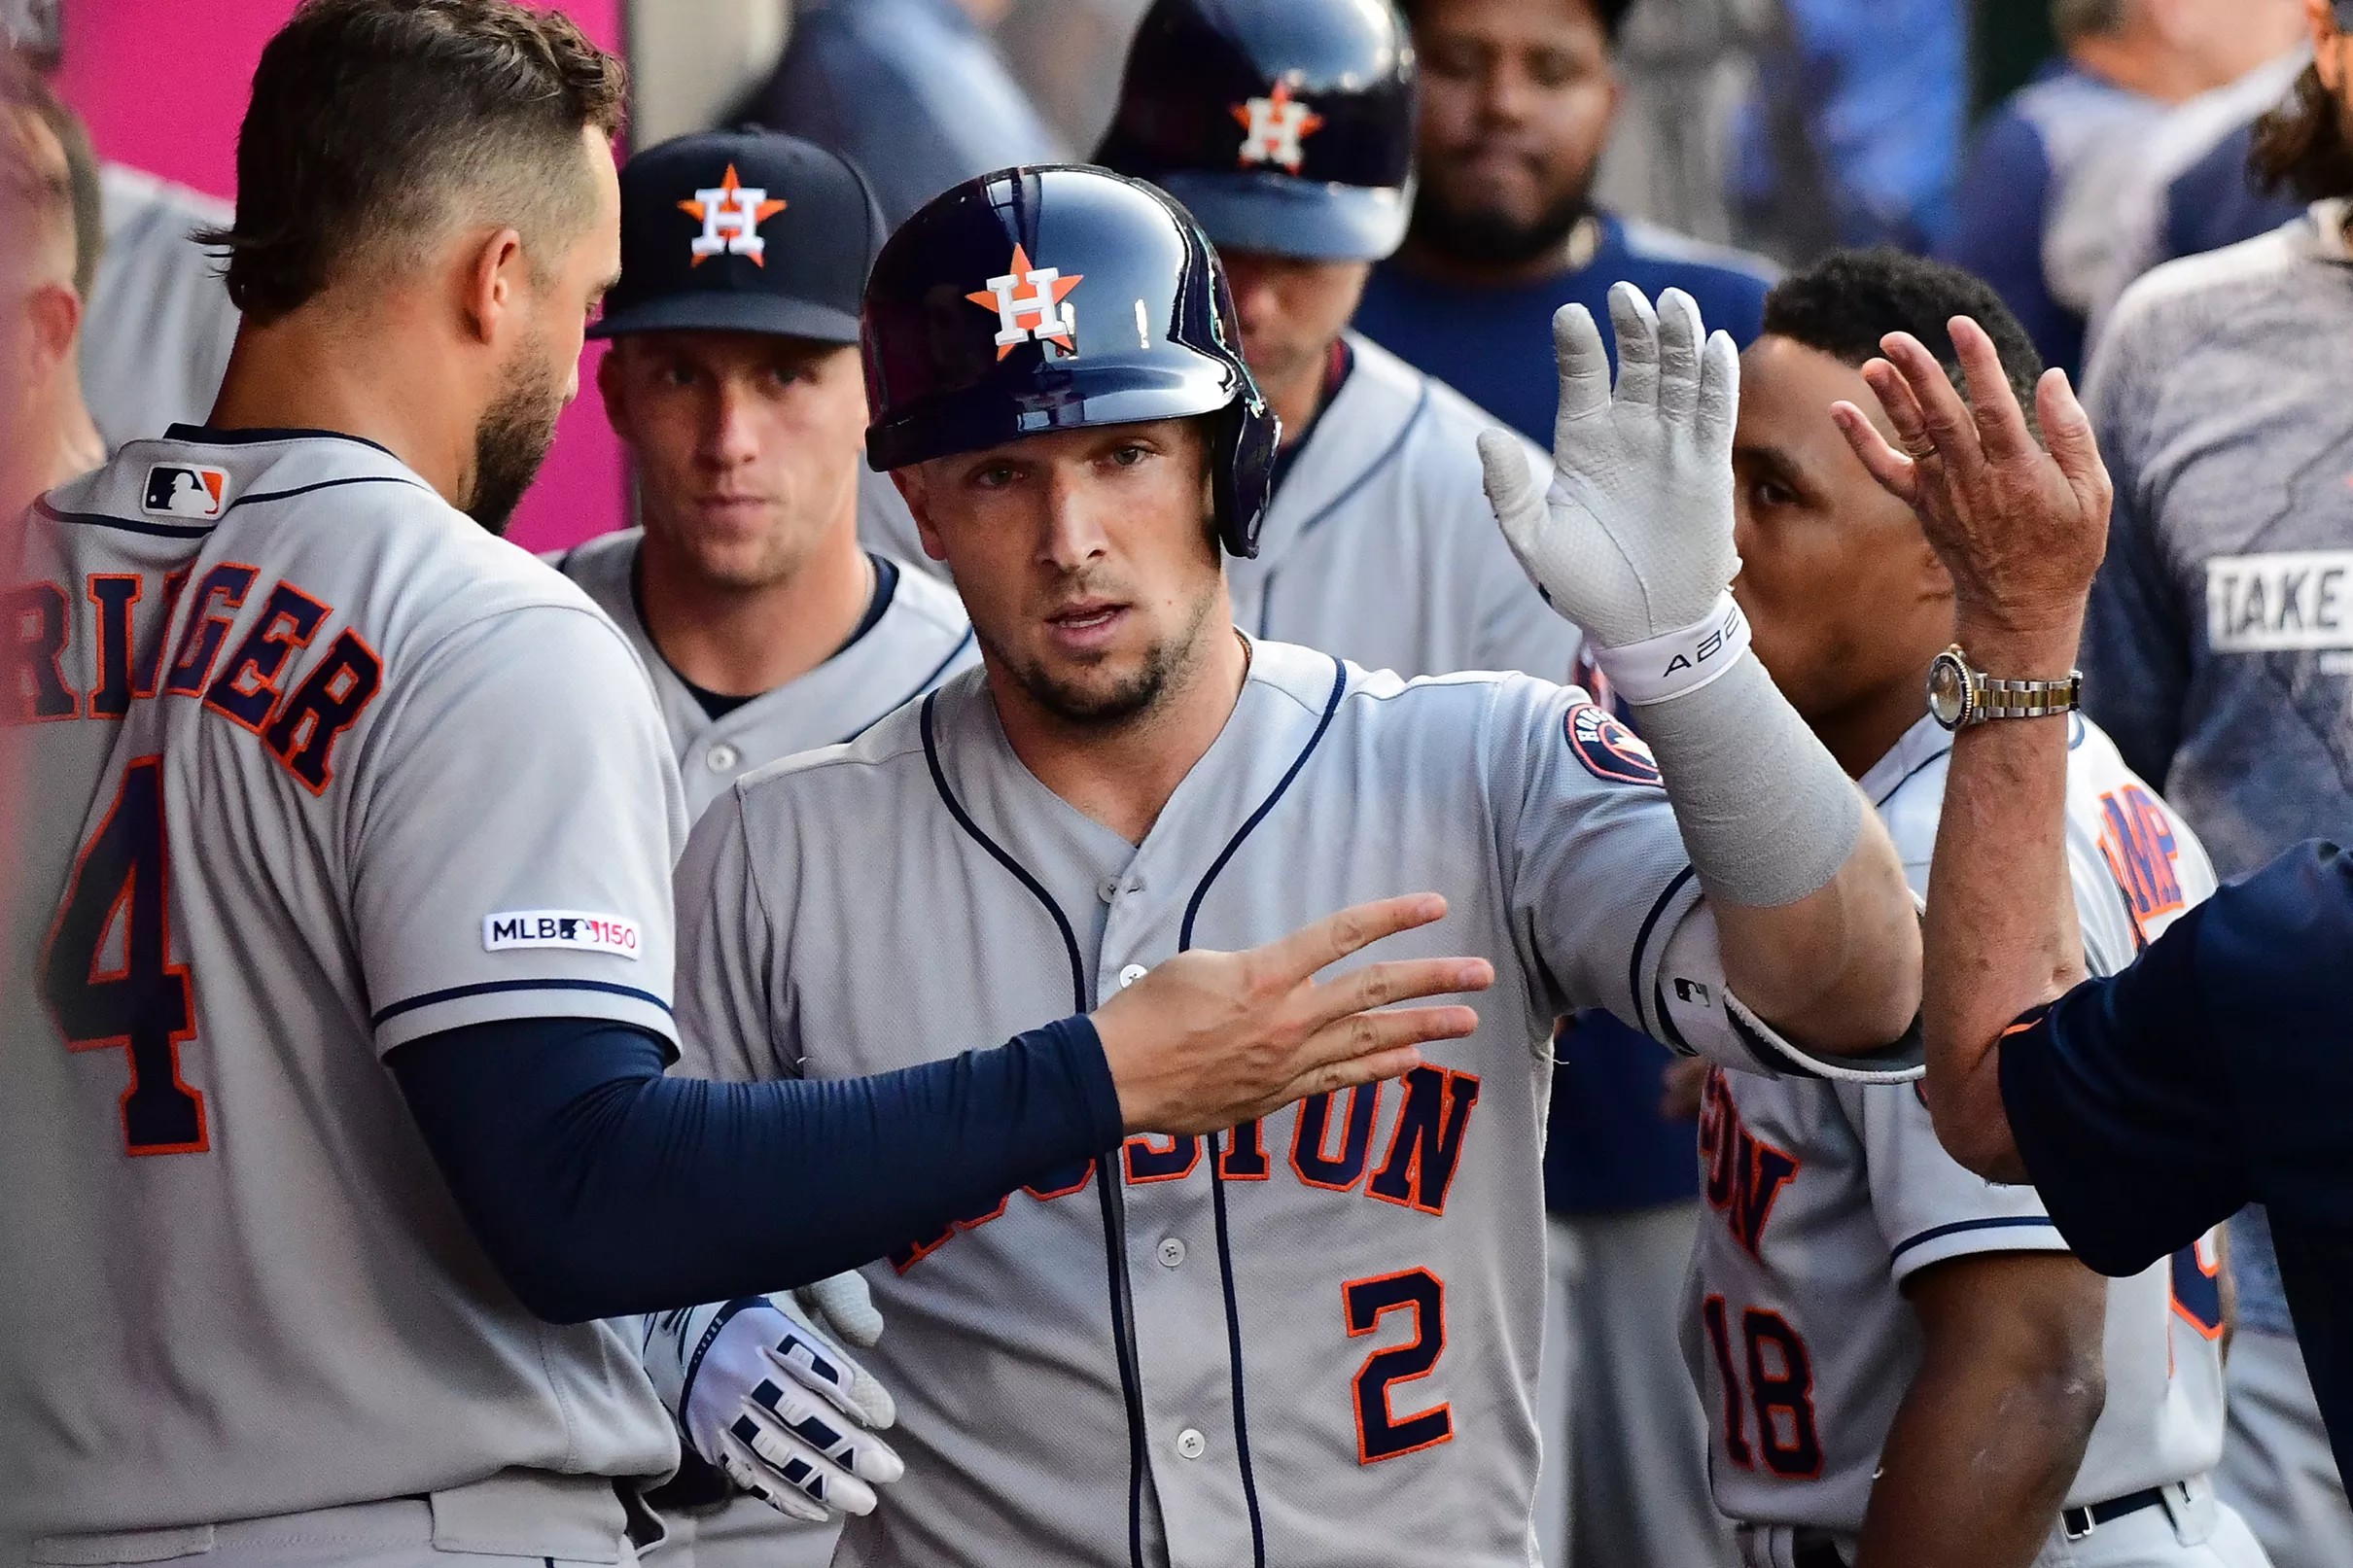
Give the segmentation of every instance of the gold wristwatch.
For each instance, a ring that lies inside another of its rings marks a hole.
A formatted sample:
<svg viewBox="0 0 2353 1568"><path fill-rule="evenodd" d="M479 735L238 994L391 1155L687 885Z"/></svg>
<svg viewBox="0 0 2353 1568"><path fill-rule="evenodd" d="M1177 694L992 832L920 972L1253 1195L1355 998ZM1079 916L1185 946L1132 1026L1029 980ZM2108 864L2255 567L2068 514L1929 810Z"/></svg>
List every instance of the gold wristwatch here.
<svg viewBox="0 0 2353 1568"><path fill-rule="evenodd" d="M1939 654L1932 663L1927 681L1927 706L1932 716L1949 732L1996 719L2046 717L2071 714L2080 706L2082 676L2077 670L2061 679L2007 679L1990 678L1971 668L1957 643Z"/></svg>

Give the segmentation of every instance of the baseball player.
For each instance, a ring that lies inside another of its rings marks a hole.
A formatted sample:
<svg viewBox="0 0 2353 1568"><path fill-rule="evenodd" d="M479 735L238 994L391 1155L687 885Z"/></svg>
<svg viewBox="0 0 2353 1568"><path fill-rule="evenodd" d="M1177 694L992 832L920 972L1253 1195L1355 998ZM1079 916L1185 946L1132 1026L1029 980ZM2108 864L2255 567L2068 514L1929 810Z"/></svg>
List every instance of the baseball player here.
<svg viewBox="0 0 2353 1568"><path fill-rule="evenodd" d="M1233 281L1243 355L1284 431L1258 553L1228 569L1237 623L1255 636L1300 644L1408 677L1472 670L1519 670L1563 679L1576 662L1578 633L1529 593L1482 496L1474 440L1497 420L1347 327L1373 264L1403 240L1413 182L1414 54L1389 0L1296 0L1279 7L1156 0L1130 47L1118 109L1095 161L1163 188L1185 207L1216 248ZM1549 471L1541 450L1527 445L1531 473ZM906 531L905 511L874 510Z"/></svg>
<svg viewBox="0 0 2353 1568"><path fill-rule="evenodd" d="M1449 940L1493 957L1498 977L1476 1032L1384 1090L1317 1097L1201 1137L1130 1138L914 1234L864 1272L892 1327L872 1354L899 1408L892 1442L908 1468L886 1507L848 1521L839 1560L855 1563L1525 1564L1539 1446L1530 1403L1543 1275L1540 1149L1552 1018L1598 1004L1732 1065L1869 1074L1902 1067L1839 1063L1904 1032L1916 923L1890 848L1855 793L1746 655L1733 607L1729 443L1737 357L1684 297L1617 300L1629 370L1613 403L1598 328L1584 315L1563 320L1564 439L1549 506L1511 436L1481 443L1486 481L1528 572L1585 627L1644 709L1657 757L1580 692L1518 675L1410 681L1237 630L1220 555L1247 559L1277 444L1273 418L1239 358L1220 264L1182 210L1152 187L1089 168L1007 170L946 192L891 238L868 284L863 320L872 463L891 470L971 612L984 662L842 747L743 780L698 822L679 878L687 1064L730 1080L854 1075L931 1060L916 1021L944 1013L980 1022L1117 995L1188 948L1283 924L1292 905L1427 880L1449 894Z"/></svg>
<svg viewBox="0 0 2353 1568"><path fill-rule="evenodd" d="M860 549L855 521L865 412L856 345L859 296L884 226L861 174L841 157L789 136L749 131L685 136L637 154L621 172L622 278L589 335L614 342L598 372L609 417L634 459L643 525L564 551L555 561L621 629L645 664L677 753L690 818L746 773L793 753L845 741L975 657L969 627L952 589L888 556ZM716 1445L652 1500L674 1525L665 1559L714 1562L825 1563L836 1530L823 1471L804 1460L796 1483L754 1452L752 1491L726 1506L725 1450ZM854 1272L804 1301L745 1299L727 1313L728 1352L743 1342L750 1367L790 1336L854 1368L838 1341L869 1342L879 1324ZM653 1325L650 1366L701 1332L676 1315ZM852 1376L872 1397L862 1415L887 1427L888 1394ZM818 1298L837 1305L818 1327L809 1308ZM854 1484L849 1501L872 1506Z"/></svg>
<svg viewBox="0 0 2353 1568"><path fill-rule="evenodd" d="M2223 1447L2221 1232L2134 1276L2108 1282L2074 1259L2032 1188L1984 1182L1946 1154L1914 1090L1709 1074L1703 1090L1699 1162L1711 1217L1699 1233L1682 1326L1691 1373L1709 1413L1712 1490L1754 1568L1843 1568L1846 1565L2263 1568L2268 1559L2207 1481ZM1754 625L1756 654L1878 807L1917 889L1925 890L1952 739L1948 725L1920 712L1921 675L1953 637L1952 588L1909 508L1881 491L1828 416L1834 400L1877 408L1859 370L1887 332L1910 331L1957 365L1945 323L1965 313L1986 328L2021 398L2043 372L2031 340L1988 287L1957 269L1886 252L1837 254L1780 284L1768 299L1765 334L1744 358L1735 459L1742 570L1735 591ZM2216 886L2199 841L2080 714L2068 762L2068 860L2088 958L2095 972L2112 973Z"/></svg>
<svg viewBox="0 0 2353 1568"><path fill-rule="evenodd" d="M91 195L88 161L76 159L74 146L87 154L87 134L71 112L36 77L0 55L0 287L9 302L5 331L11 345L14 406L0 416L0 515L15 516L36 494L96 466L106 455L83 398L76 358L93 258L80 241L77 212Z"/></svg>
<svg viewBox="0 0 2353 1568"><path fill-rule="evenodd" d="M198 192L121 164L105 162L96 171L101 201L85 237L96 255L95 275L84 292L89 306L80 366L91 412L109 450L131 438L155 435L172 422L201 419L220 388L239 317L197 232L225 227L232 217L228 205ZM63 0L0 0L0 33L38 69L49 73L58 66L68 26Z"/></svg>
<svg viewBox="0 0 2353 1568"><path fill-rule="evenodd" d="M608 144L622 103L622 71L558 15L493 0L309 0L266 47L254 79L228 276L245 323L213 425L132 445L30 515L6 585L5 694L25 787L0 993L0 1405L10 1412L0 1539L62 1562L626 1562L649 1525L623 1498L675 1466L675 1429L613 1317L797 1286L1140 1130L1183 1135L1414 1064L1415 1043L1474 1028L1468 1008L1365 1009L1487 983L1483 959L1379 963L1319 986L1312 972L1444 907L1425 895L1350 911L1267 950L1186 956L1084 1019L1056 1011L1010 1044L862 1083L734 1088L671 1078L672 858L685 825L672 751L636 655L577 586L493 536L537 465L574 379L583 324L618 268L618 192ZM799 1343L770 1363L801 1403L807 1441L860 1473L882 1458L840 1366Z"/></svg>

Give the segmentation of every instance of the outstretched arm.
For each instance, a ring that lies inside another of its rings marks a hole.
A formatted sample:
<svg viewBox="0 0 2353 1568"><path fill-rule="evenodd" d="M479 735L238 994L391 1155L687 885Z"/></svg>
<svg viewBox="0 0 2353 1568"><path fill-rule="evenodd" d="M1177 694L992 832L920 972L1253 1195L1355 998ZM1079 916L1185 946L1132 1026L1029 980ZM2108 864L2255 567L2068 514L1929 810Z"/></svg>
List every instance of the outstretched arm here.
<svg viewBox="0 0 2353 1568"><path fill-rule="evenodd" d="M1854 1568L2024 1568L2042 1551L2079 1469L2104 1401L2103 1344L2107 1284L2071 1256L2057 1251L1973 1255L1936 1264L1912 1275L1905 1289L1924 1330L1924 1353L1881 1451Z"/></svg>
<svg viewBox="0 0 2353 1568"><path fill-rule="evenodd" d="M1907 334L1892 334L1864 372L1907 450L1897 451L1851 403L1833 407L1843 434L1881 485L1915 510L1955 584L1957 638L1973 667L2005 679L2063 679L2074 665L2090 581L2102 556L2112 491L2089 421L2061 370L2045 375L2036 400L2049 450L2037 444L2004 377L1993 343L1973 321L1955 317L1950 331L1976 400L1972 408L1925 348ZM2065 717L1989 721L1959 732L1951 756L1928 903L1924 1021L1929 1064L1925 1094L1941 1139L1959 1162L1993 1180L2026 1179L2000 1091L1998 1042L2016 1020L2063 993L2085 976L2063 842L2068 721Z"/></svg>
<svg viewBox="0 0 2353 1568"><path fill-rule="evenodd" d="M1562 390L1551 492L1539 497L1514 437L1490 431L1480 440L1490 501L1522 566L1553 608L1583 630L1593 657L1630 706L1659 767L1712 920L1726 982L1744 1006L1806 1048L1835 1057L1872 1052L1903 1036L1917 1011L1920 937L1914 904L1892 844L1861 796L1748 651L1748 627L1728 589L1740 565L1735 547L1731 445L1738 400L1738 355L1727 335L1707 336L1693 299L1668 290L1655 310L1638 291L1621 283L1610 297L1622 369L1614 393L1598 328L1582 306L1566 306L1554 321Z"/></svg>

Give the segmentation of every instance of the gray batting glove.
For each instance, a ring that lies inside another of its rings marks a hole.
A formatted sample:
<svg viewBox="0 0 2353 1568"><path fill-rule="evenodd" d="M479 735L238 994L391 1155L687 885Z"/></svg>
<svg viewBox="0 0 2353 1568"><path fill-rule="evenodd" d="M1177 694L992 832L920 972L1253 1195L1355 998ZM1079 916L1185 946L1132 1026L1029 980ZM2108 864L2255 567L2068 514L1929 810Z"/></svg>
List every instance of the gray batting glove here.
<svg viewBox="0 0 2353 1568"><path fill-rule="evenodd" d="M896 1411L888 1391L839 1346L841 1340L871 1347L883 1325L860 1277L852 1272L772 1298L751 1298L655 1316L648 1321L645 1360L648 1372L694 1452L722 1470L735 1484L790 1517L816 1524L841 1514L868 1515L879 1502L873 1487L897 1480L904 1463L874 1432L894 1424Z"/></svg>
<svg viewBox="0 0 2353 1568"><path fill-rule="evenodd" d="M1695 300L1677 289L1665 292L1656 311L1638 289L1620 282L1609 295L1621 368L1613 397L1607 356L1598 326L1583 305L1564 306L1553 320L1561 385L1552 488L1539 498L1514 436L1493 429L1478 438L1487 492L1501 528L1525 571L1553 607L1586 633L1604 671L1633 704L1656 703L1697 688L1733 664L1746 644L1746 627L1727 591L1740 565L1735 547L1731 448L1738 404L1738 354L1727 333L1706 334Z"/></svg>

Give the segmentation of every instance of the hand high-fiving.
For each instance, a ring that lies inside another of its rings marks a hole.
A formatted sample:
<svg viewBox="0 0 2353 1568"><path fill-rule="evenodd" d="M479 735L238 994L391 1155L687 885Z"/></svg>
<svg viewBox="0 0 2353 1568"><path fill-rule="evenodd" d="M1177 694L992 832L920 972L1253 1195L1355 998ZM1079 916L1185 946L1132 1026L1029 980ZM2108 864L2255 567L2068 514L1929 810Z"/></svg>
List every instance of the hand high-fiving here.
<svg viewBox="0 0 2353 1568"><path fill-rule="evenodd" d="M1506 432L1487 431L1479 441L1490 504L1524 568L1552 605L1604 649L1621 648L1684 632L1715 615L1739 564L1735 548L1731 448L1738 404L1738 354L1729 335L1705 332L1696 301L1677 289L1663 294L1655 310L1639 290L1621 282L1609 296L1621 366L1613 397L1607 354L1595 319L1582 305L1564 306L1553 320L1561 391L1554 444L1555 475L1548 495L1537 496L1520 447Z"/></svg>
<svg viewBox="0 0 2353 1568"><path fill-rule="evenodd" d="M1909 333L1890 334L1880 345L1886 356L1862 368L1903 445L1898 451L1854 404L1834 404L1833 417L1857 455L1885 490L1914 508L1953 580L1964 633L1981 628L2032 632L2069 629L2078 621L2104 549L2113 490L2088 418L2061 369L2047 370L2037 389L2037 406L2047 450L2028 428L1991 340L1976 322L1958 316L1949 326L1972 397L1966 401L1932 353Z"/></svg>

